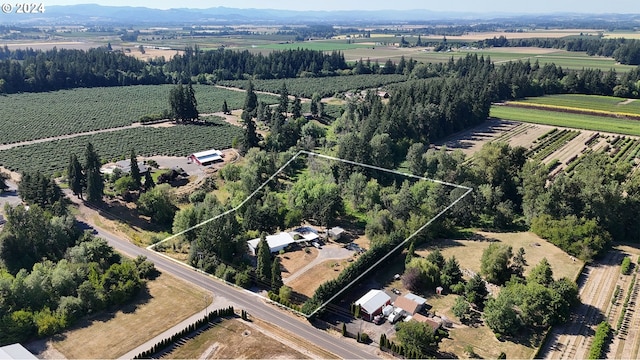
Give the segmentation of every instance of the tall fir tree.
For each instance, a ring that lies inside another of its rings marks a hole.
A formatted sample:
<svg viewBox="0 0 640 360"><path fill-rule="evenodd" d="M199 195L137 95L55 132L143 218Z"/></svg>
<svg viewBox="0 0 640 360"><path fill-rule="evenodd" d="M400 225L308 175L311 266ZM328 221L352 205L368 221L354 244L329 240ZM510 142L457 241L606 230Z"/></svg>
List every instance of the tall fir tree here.
<svg viewBox="0 0 640 360"><path fill-rule="evenodd" d="M253 147L257 147L259 144L259 139L256 132L256 125L253 119L249 117L245 120L245 125L243 139L240 148L240 152L245 155L247 151Z"/></svg>
<svg viewBox="0 0 640 360"><path fill-rule="evenodd" d="M279 102L277 109L278 112L285 115L285 118L289 105L288 107L289 101L288 96L289 94L285 82L283 82L279 92L280 95Z"/></svg>
<svg viewBox="0 0 640 360"><path fill-rule="evenodd" d="M270 249L267 241L266 240L266 234L262 233L260 241L258 244L257 255L257 263L256 274L258 281L264 284L269 284L270 277L271 263L271 258Z"/></svg>
<svg viewBox="0 0 640 360"><path fill-rule="evenodd" d="M271 288L273 292L279 291L280 287L284 285L283 283L281 271L280 259L277 257L275 257L272 263L271 272Z"/></svg>
<svg viewBox="0 0 640 360"><path fill-rule="evenodd" d="M296 96L292 104L291 109L292 117L296 119L302 116L302 112L301 99Z"/></svg>
<svg viewBox="0 0 640 360"><path fill-rule="evenodd" d="M137 157L134 149L132 147L130 158L130 174L132 179L134 180L136 188L138 189L141 187L142 183L142 174L140 173L140 169L138 165Z"/></svg>
<svg viewBox="0 0 640 360"><path fill-rule="evenodd" d="M86 184L85 175L83 172L82 166L75 154L71 154L69 164L67 171L68 184L70 188L74 195L81 199L83 198L83 192L85 188Z"/></svg>
<svg viewBox="0 0 640 360"><path fill-rule="evenodd" d="M147 171L145 174L144 190L147 191L151 189L156 185L154 181L150 172L151 171Z"/></svg>
<svg viewBox="0 0 640 360"><path fill-rule="evenodd" d="M223 114L230 114L230 112L226 99L225 99L222 106L222 110Z"/></svg>
<svg viewBox="0 0 640 360"><path fill-rule="evenodd" d="M250 80L249 83L246 93L245 101L243 109L249 114L253 117L255 116L255 111L258 105L257 95L255 93L253 84Z"/></svg>
<svg viewBox="0 0 640 360"><path fill-rule="evenodd" d="M85 170L86 176L87 198L88 202L101 202L103 194L104 186L102 175L100 172L101 162L99 157L92 144L89 142L86 149L85 156Z"/></svg>

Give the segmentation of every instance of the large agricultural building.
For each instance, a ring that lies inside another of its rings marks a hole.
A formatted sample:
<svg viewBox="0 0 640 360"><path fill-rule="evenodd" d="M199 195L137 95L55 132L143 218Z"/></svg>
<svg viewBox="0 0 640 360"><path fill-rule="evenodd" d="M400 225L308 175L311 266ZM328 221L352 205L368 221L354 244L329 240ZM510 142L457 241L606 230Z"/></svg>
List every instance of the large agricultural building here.
<svg viewBox="0 0 640 360"><path fill-rule="evenodd" d="M211 164L217 162L223 161L223 155L221 151L214 149L208 150L191 154L187 157L188 161L203 166Z"/></svg>
<svg viewBox="0 0 640 360"><path fill-rule="evenodd" d="M371 321L376 315L381 313L383 308L391 303L391 297L382 290L372 289L354 303L361 306L361 314L364 319Z"/></svg>

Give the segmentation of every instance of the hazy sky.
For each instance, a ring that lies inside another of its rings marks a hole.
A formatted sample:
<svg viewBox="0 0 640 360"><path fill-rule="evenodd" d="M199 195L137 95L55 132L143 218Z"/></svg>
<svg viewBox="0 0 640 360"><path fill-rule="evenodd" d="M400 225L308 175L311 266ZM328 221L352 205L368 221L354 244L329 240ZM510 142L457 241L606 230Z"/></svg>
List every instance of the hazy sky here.
<svg viewBox="0 0 640 360"><path fill-rule="evenodd" d="M539 0L535 1L509 0L399 0L392 1L388 0L297 0L192 0L185 1L171 0L50 0L45 0L44 5L64 5L93 3L116 6L139 6L162 9L175 8L205 8L221 6L240 8L260 8L302 10L345 10L368 9L374 10L397 9L422 9L440 11L489 12L528 13L571 12L594 13L640 13L640 0L612 0L608 1L594 0Z"/></svg>

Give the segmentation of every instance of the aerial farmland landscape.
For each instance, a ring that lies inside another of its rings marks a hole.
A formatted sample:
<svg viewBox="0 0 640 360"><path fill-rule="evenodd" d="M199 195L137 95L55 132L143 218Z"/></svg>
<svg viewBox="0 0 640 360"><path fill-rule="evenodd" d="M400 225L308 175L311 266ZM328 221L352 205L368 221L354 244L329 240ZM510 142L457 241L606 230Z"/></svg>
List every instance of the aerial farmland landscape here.
<svg viewBox="0 0 640 360"><path fill-rule="evenodd" d="M223 359L342 358L640 359L640 170L640 5L628 0L613 4L540 1L535 8L507 1L418 4L412 1L324 2L195 1L184 5L166 0L125 2L59 0L48 3L3 3L0 15L0 359Z"/></svg>

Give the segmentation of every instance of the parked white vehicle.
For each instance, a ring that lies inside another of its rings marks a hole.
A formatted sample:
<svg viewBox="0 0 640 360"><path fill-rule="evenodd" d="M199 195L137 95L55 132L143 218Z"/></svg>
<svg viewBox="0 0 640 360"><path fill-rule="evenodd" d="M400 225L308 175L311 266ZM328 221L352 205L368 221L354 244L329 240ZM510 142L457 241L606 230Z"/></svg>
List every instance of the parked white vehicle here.
<svg viewBox="0 0 640 360"><path fill-rule="evenodd" d="M399 308L396 308L389 316L388 318L389 322L393 324L401 319L405 316L405 311Z"/></svg>

